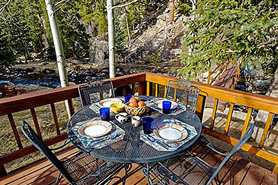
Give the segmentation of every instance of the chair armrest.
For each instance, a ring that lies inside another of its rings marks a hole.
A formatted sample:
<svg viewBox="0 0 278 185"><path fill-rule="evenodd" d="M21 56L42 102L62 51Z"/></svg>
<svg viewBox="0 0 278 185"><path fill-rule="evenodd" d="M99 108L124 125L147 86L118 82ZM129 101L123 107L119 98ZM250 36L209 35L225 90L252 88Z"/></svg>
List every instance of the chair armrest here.
<svg viewBox="0 0 278 185"><path fill-rule="evenodd" d="M68 144L69 144L70 140L68 139L66 139L64 143L60 146L55 148L52 148L50 149L51 151L60 149L64 147Z"/></svg>
<svg viewBox="0 0 278 185"><path fill-rule="evenodd" d="M214 147L206 138L202 137L201 136L201 141L206 144L206 146L212 150L214 152L218 154L224 156L226 156L230 153L224 152L226 153L221 152Z"/></svg>

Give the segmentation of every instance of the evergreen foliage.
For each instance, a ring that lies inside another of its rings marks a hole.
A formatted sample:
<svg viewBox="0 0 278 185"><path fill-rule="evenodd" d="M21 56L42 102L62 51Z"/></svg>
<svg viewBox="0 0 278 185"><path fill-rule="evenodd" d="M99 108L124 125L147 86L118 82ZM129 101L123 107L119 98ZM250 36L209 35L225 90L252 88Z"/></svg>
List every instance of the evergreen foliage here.
<svg viewBox="0 0 278 185"><path fill-rule="evenodd" d="M123 26L120 22L119 16L116 14L114 21L114 26L115 42L115 51L118 52L122 52L126 50L125 44L127 36L124 30Z"/></svg>
<svg viewBox="0 0 278 185"><path fill-rule="evenodd" d="M86 32L83 22L79 13L79 9L76 6L75 2L70 2L61 8L61 10L57 12L57 16L59 28L61 35L63 45L65 54L65 57L68 58L73 56L74 58L78 58L81 56L85 55L84 52L86 53L87 52L89 47L88 42L89 35Z"/></svg>
<svg viewBox="0 0 278 185"><path fill-rule="evenodd" d="M0 29L0 60L1 58L0 63L0 70L3 67L7 67L14 62L15 57L11 47L8 39L6 35L2 33L2 29Z"/></svg>
<svg viewBox="0 0 278 185"><path fill-rule="evenodd" d="M197 72L202 71L209 70L212 63L218 63L232 59L236 62L240 57L244 63L249 64L259 63L272 64L278 60L278 22L277 1L265 0L244 0L240 1L236 0L203 0L198 2L197 9L193 14L192 19L186 23L189 28L184 39L185 51L181 56L184 67L178 72L188 78L197 75ZM190 54L189 52L191 47L192 51Z"/></svg>
<svg viewBox="0 0 278 185"><path fill-rule="evenodd" d="M1 39L0 40L0 65L4 65L13 64L16 58L23 56L28 59L33 51L40 57L56 59L53 41L46 8L45 0L12 0L0 16ZM60 10L56 12L59 28L66 58L73 57L77 58L86 56L88 53L90 37L102 36L107 34L107 21L106 0L80 0L76 1L69 1L65 4L61 3L55 9L63 5ZM127 32L128 34L126 19L124 15L126 11L131 38L132 32L139 25L148 18L148 11L154 9L158 0L141 0L128 6L114 9L115 23L115 32L116 52L122 53L126 50L127 40ZM131 2L134 0L114 0L114 5ZM0 1L1 8L7 1ZM55 4L61 0L54 0Z"/></svg>

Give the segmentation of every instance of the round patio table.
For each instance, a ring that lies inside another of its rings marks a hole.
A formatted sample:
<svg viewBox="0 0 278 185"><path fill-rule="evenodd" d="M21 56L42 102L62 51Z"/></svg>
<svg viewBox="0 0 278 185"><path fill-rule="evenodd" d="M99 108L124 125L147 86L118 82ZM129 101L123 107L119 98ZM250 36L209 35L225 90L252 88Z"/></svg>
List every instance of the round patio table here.
<svg viewBox="0 0 278 185"><path fill-rule="evenodd" d="M90 109L89 106L85 106L73 115L70 119L67 126L67 133L69 138L73 144L81 150L97 158L113 162L126 163L147 163L160 161L168 159L176 156L183 152L191 146L197 141L201 134L202 126L199 117L194 113L190 111L186 111L181 113L177 115L168 115L162 114L156 111L148 111L147 116L150 116L154 118L154 124L160 122L165 119L177 119L188 124L193 126L197 130L197 135L174 151L159 151L154 148L141 140L140 139L140 132L143 128L142 124L136 128L132 127L131 122L128 122L123 124L119 122L115 119L115 115L110 113L110 121L122 128L126 132L123 140L117 142L104 147L100 149L85 148L79 140L74 133L71 128L77 124L77 123L97 117L99 117L99 114ZM144 96L143 98L147 99L151 99L155 97L148 97Z"/></svg>

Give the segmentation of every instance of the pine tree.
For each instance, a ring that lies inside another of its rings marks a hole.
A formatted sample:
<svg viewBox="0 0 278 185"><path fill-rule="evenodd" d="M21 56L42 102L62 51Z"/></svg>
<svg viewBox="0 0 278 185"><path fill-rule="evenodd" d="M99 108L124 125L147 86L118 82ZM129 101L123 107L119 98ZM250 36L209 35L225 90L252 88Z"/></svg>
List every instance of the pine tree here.
<svg viewBox="0 0 278 185"><path fill-rule="evenodd" d="M271 64L278 60L278 20L277 5L277 1L265 0L258 1L254 0L245 0L241 1L233 0L204 0L198 1L196 13L194 11L195 19L187 22L188 28L189 28L184 39L185 51L181 57L184 67L178 71L188 78L189 78L197 74L197 72L209 70L212 63L218 63L232 59L236 62L239 57L247 64L264 63ZM189 47L192 47L193 51L189 54L188 51Z"/></svg>
<svg viewBox="0 0 278 185"><path fill-rule="evenodd" d="M15 56L11 47L9 41L7 34L3 33L4 28L3 27L2 29L0 25L0 69L4 67L7 67L13 64L15 60Z"/></svg>

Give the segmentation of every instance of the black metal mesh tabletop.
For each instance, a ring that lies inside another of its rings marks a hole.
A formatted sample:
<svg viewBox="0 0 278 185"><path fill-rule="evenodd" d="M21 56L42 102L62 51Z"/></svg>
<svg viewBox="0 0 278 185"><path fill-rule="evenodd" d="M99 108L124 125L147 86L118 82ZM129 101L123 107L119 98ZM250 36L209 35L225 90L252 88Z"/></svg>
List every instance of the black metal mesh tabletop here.
<svg viewBox="0 0 278 185"><path fill-rule="evenodd" d="M85 106L73 115L69 121L67 126L67 130L68 136L72 143L81 150L95 157L102 159L116 162L127 163L142 163L159 161L167 159L176 156L184 151L197 141L201 134L202 125L198 116L194 113L190 111L186 111L174 116L166 115L157 112L150 109L147 111L146 115L154 118L154 124L158 123L166 119L177 119L190 125L194 127L198 133L195 137L184 144L174 151L159 151L154 148L141 140L140 139L140 132L143 128L142 124L136 128L132 127L131 120L123 124L119 122L115 119L115 114L110 114L110 120L115 124L125 130L125 134L124 139L118 142L111 144L100 149L85 148L73 132L71 128L79 122L91 119L95 117L99 117L99 115L90 109L89 106ZM146 98L152 98L151 96Z"/></svg>

